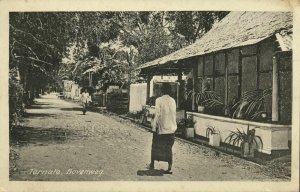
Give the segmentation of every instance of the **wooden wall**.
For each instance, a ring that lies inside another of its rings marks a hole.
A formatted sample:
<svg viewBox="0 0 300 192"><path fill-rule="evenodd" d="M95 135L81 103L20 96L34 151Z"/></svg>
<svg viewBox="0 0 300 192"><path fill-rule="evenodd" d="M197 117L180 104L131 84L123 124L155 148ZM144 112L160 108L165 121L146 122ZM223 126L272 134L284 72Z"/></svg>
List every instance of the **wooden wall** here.
<svg viewBox="0 0 300 192"><path fill-rule="evenodd" d="M239 99L243 92L255 89L261 89L272 88L272 77L273 55L277 49L277 43L273 37L271 37L257 44L253 45L225 50L197 57L197 64L195 78L195 89L199 91L201 88L201 82L202 78L208 79L210 82L210 89L216 91L221 97L225 103L230 104L234 98ZM285 57L279 61L279 74L280 78L279 82L280 90L280 122L291 123L291 57ZM266 108L269 116L271 116L272 108L272 99L271 96L266 99Z"/></svg>
<svg viewBox="0 0 300 192"><path fill-rule="evenodd" d="M285 124L291 124L292 116L292 57L291 53L287 54L278 54L279 76L279 121Z"/></svg>

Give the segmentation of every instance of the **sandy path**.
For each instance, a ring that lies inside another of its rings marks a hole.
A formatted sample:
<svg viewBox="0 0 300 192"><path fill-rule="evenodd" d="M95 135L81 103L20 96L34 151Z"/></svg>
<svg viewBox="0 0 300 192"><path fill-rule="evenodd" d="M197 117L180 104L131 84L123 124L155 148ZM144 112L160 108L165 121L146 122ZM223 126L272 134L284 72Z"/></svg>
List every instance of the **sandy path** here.
<svg viewBox="0 0 300 192"><path fill-rule="evenodd" d="M11 145L12 157L11 164L15 164L15 168L10 173L10 180L32 180L55 181L82 180L88 181L101 180L152 180L161 181L165 180L180 181L190 180L205 181L257 180L262 181L278 180L262 170L261 167L254 164L227 154L222 153L217 157L214 151L206 147L194 145L177 140L174 145L174 160L173 175L163 175L161 169L166 169L168 163L162 162L156 163L156 169L153 171L148 171L145 167L150 158L150 151L152 135L148 132L127 121L105 116L99 113L89 112L84 117L78 104L64 101L51 96L45 96L37 100L37 104L27 110L28 114L24 127L16 130L15 134L19 141L12 140ZM75 172L78 170L85 170L85 172Z"/></svg>

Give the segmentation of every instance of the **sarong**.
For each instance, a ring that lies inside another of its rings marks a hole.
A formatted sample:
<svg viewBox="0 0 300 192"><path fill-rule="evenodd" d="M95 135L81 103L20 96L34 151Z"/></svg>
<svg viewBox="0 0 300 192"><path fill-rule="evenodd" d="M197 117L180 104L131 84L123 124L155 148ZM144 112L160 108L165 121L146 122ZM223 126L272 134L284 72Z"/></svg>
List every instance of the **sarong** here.
<svg viewBox="0 0 300 192"><path fill-rule="evenodd" d="M175 138L175 134L161 134L153 133L152 148L151 153L152 159L159 161L173 162L172 161L172 149L174 142Z"/></svg>
<svg viewBox="0 0 300 192"><path fill-rule="evenodd" d="M82 106L83 106L82 110L84 114L86 113L87 109L86 110L87 106L87 103L84 103L83 101Z"/></svg>

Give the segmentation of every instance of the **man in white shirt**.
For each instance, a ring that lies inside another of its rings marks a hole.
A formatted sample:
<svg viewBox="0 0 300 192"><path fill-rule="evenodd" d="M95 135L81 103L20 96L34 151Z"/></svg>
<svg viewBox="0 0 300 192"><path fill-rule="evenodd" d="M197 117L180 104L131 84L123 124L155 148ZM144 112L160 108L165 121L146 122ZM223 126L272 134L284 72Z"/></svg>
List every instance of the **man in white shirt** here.
<svg viewBox="0 0 300 192"><path fill-rule="evenodd" d="M176 103L174 99L170 95L171 91L171 87L169 83L163 83L162 90L163 96L156 99L155 110L155 116L152 122L153 139L152 142L151 158L150 169L154 168L154 160L161 161L168 161L168 170L164 173L172 174L171 170L172 166L173 160L172 148L174 143L175 137L175 132L177 128L176 119Z"/></svg>
<svg viewBox="0 0 300 192"><path fill-rule="evenodd" d="M84 89L81 96L81 100L83 108L83 112L84 116L86 112L86 107L89 101L90 103L91 99L89 94L86 88L85 91Z"/></svg>

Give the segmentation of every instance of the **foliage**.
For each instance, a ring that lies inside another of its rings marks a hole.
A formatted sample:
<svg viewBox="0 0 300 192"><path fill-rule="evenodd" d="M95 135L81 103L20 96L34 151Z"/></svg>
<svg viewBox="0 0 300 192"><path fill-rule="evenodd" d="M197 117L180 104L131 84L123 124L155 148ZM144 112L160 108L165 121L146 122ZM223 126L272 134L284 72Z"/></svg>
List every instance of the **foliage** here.
<svg viewBox="0 0 300 192"><path fill-rule="evenodd" d="M137 58L137 63L142 64L156 59L171 53L187 45L186 41L185 41L184 37L183 37L176 33L172 33L166 28L160 25L155 25L153 26L149 25L148 27L147 25L147 32L145 32L143 36L142 43L138 45L138 49L139 55Z"/></svg>
<svg viewBox="0 0 300 192"><path fill-rule="evenodd" d="M196 121L193 120L193 116L188 116L185 120L185 124L186 128L189 128L194 127L194 126L196 122Z"/></svg>
<svg viewBox="0 0 300 192"><path fill-rule="evenodd" d="M152 96L148 99L147 104L147 105L151 106L155 106L156 101L157 97L156 96Z"/></svg>
<svg viewBox="0 0 300 192"><path fill-rule="evenodd" d="M193 88L192 81L191 83L188 79L186 98L191 102L194 98L195 100L196 105L200 106L204 106L205 108L206 113L218 114L221 110L222 112L224 108L224 104L220 96L214 91L210 90L210 87L208 82L207 79L201 78L201 86L200 86L198 91L194 90Z"/></svg>
<svg viewBox="0 0 300 192"><path fill-rule="evenodd" d="M139 120L143 117L140 116L144 115L144 114L143 110L139 110L141 111L131 112L129 112L126 114L126 118L127 117L131 118L135 120Z"/></svg>
<svg viewBox="0 0 300 192"><path fill-rule="evenodd" d="M215 91L205 91L203 92L197 92L195 93L196 103L197 105L201 105L209 107L209 106L214 107L218 105L220 102L221 104L221 98L217 95ZM212 101L215 101L215 103L210 102Z"/></svg>
<svg viewBox="0 0 300 192"><path fill-rule="evenodd" d="M184 36L186 40L190 43L194 43L195 41L209 30L215 22L220 20L228 14L230 12L211 12L197 11L199 12L191 11L183 11L181 12L168 12L166 18L167 21L173 21L173 25L174 31Z"/></svg>
<svg viewBox="0 0 300 192"><path fill-rule="evenodd" d="M185 129L190 128L194 128L195 123L197 123L193 120L193 116L189 116L186 118L177 120L177 132L183 132Z"/></svg>
<svg viewBox="0 0 300 192"><path fill-rule="evenodd" d="M54 13L46 12L48 13L32 12L28 13L20 12L11 12L9 17L10 35L10 68L17 66L24 65L38 69L42 73L47 73L48 70L51 70L58 65L62 58L66 47L73 32L71 30L74 26L72 20L74 13Z"/></svg>
<svg viewBox="0 0 300 192"><path fill-rule="evenodd" d="M233 118L237 118L249 120L264 121L266 120L267 113L265 107L265 101L267 97L271 96L272 92L271 88L264 89L260 89L247 91L243 93L241 99L235 99L226 107L221 97L214 91L207 90L205 88L199 91L190 90L187 94L187 99L191 101L194 97L197 105L205 106L205 113L216 115L225 115L224 112L226 109L228 113L227 115Z"/></svg>
<svg viewBox="0 0 300 192"><path fill-rule="evenodd" d="M231 131L231 132L227 138L225 139L225 143L227 140L229 144L232 143L235 147L236 145L238 146L244 143L249 143L249 147L253 144L254 144L258 147L259 146L257 140L257 139L259 140L261 145L263 145L263 143L261 137L255 135L255 129L253 129L249 130L249 125L248 125L246 133L243 129L242 131L238 129L234 132L235 131Z"/></svg>
<svg viewBox="0 0 300 192"><path fill-rule="evenodd" d="M185 119L181 119L176 121L177 125L177 130L182 131L184 128L185 130Z"/></svg>
<svg viewBox="0 0 300 192"><path fill-rule="evenodd" d="M202 91L204 92L195 91L191 90L193 91L189 91L187 95L187 100L193 100L191 99L195 98L196 105L203 106L205 107L205 110L207 113L218 114L223 111L225 105L224 104L222 101L221 97L214 91Z"/></svg>
<svg viewBox="0 0 300 192"><path fill-rule="evenodd" d="M252 90L243 93L241 98L234 106L236 109L233 114L234 117L248 119L255 120L260 118L263 113L266 113L265 106L265 99L270 96L271 96L272 92L272 88L262 89Z"/></svg>
<svg viewBox="0 0 300 192"><path fill-rule="evenodd" d="M69 41L73 36L73 30L74 26L72 20L74 17L74 13L68 12L61 13L45 12L11 12L9 16L9 28L10 32L9 45L9 72L18 71L14 74L18 74L20 82L19 83L28 97L24 97L24 103L30 103L26 100L30 99L32 100L34 96L34 92L42 88L44 89L51 84L55 86L61 86L61 82L56 73L65 50Z"/></svg>
<svg viewBox="0 0 300 192"><path fill-rule="evenodd" d="M218 134L219 132L216 128L212 126L208 126L206 130L206 137L209 138L209 136L214 134Z"/></svg>
<svg viewBox="0 0 300 192"><path fill-rule="evenodd" d="M15 77L14 79L14 75L10 74L9 79L9 124L10 128L19 124L21 120L23 114L25 110L24 108L23 99L23 88L19 83L19 82Z"/></svg>
<svg viewBox="0 0 300 192"><path fill-rule="evenodd" d="M128 12L117 11L119 12L11 12L9 16L9 28L10 32L9 45L9 67L10 71L17 70L20 77L20 84L23 88L25 93L29 91L31 92L49 87L58 88L62 87L62 80L66 79L73 80L82 85L86 86L89 81L88 74L92 74L93 79L92 85L100 85L104 89L110 84L117 84L125 87L137 79L137 75L134 71L139 65L170 53L190 44L200 37L213 26L213 24L223 18L228 12Z"/></svg>
<svg viewBox="0 0 300 192"><path fill-rule="evenodd" d="M179 49L191 43L190 38L184 36L193 36L194 40L200 37L200 33L202 34L212 27L213 23L224 17L228 13L224 12L134 12L100 12L96 13L76 13L75 21L78 39L75 43L75 54L66 54L66 57L71 56L75 57L75 62L78 66L78 61L80 62L86 57L95 56L101 61L95 66L90 66L97 72L93 76L100 80L100 84L104 84L125 82L128 84L136 80L136 74L131 72L140 64L156 59ZM190 21L189 26L198 25L197 32L191 31L187 33L183 33L182 26L186 21ZM79 81L86 80L80 69L77 74L72 74L71 78ZM119 47L123 47L128 50L112 49L116 44ZM84 68L86 64L80 64ZM189 20L186 18L192 18Z"/></svg>

